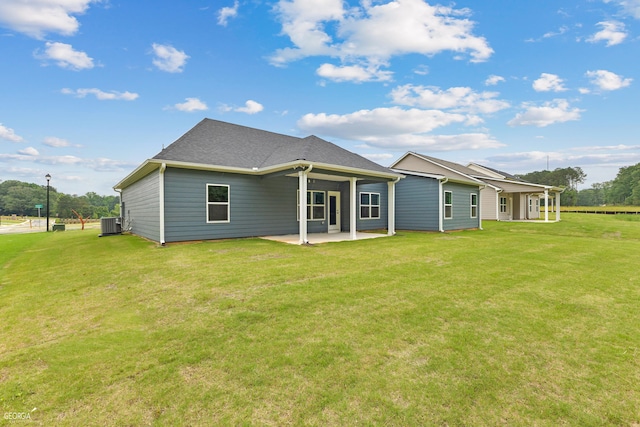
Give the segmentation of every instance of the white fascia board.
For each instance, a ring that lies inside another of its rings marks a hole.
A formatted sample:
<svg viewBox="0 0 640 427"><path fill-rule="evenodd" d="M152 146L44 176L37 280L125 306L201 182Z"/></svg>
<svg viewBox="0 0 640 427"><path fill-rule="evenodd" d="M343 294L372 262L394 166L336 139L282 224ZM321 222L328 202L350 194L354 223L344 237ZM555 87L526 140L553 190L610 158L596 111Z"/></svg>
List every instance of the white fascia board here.
<svg viewBox="0 0 640 427"><path fill-rule="evenodd" d="M395 180L405 176L392 172L388 173L321 163L299 160L295 161L263 168L246 168L215 165L157 159L148 159L120 182L114 186L114 190L120 190L141 178L145 175L164 164L168 167L209 171L214 171L252 175L264 175L289 169L304 168L308 167L312 165L317 168L333 171Z"/></svg>
<svg viewBox="0 0 640 427"><path fill-rule="evenodd" d="M431 178L439 180L440 180L446 177L445 176L436 174L424 173L399 169L395 169L391 168L394 172L404 175L418 176L423 177Z"/></svg>
<svg viewBox="0 0 640 427"><path fill-rule="evenodd" d="M520 185L532 187L538 187L544 189L550 190L556 192L563 192L566 188L548 185L531 183L527 182L515 181L507 179L487 178L493 181L504 182L504 183Z"/></svg>
<svg viewBox="0 0 640 427"><path fill-rule="evenodd" d="M393 169L396 164L400 162L406 157L409 155L416 155L416 153L409 151L402 155L399 159L392 163L389 167L391 169Z"/></svg>

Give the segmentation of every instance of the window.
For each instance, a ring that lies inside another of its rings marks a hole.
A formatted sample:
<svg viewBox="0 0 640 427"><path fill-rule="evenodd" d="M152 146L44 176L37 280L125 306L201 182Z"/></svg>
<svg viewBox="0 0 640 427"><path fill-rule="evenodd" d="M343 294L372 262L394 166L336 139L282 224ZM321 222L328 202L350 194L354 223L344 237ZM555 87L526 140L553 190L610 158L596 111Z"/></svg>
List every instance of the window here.
<svg viewBox="0 0 640 427"><path fill-rule="evenodd" d="M470 210L470 214L471 218L477 218L478 200L478 195L476 194L471 194L470 197L470 206L471 206Z"/></svg>
<svg viewBox="0 0 640 427"><path fill-rule="evenodd" d="M452 201L452 192L450 191L445 191L444 194L444 218L447 219L452 219L452 208L453 210Z"/></svg>
<svg viewBox="0 0 640 427"><path fill-rule="evenodd" d="M506 213L507 211L507 198L505 197L500 197L500 213Z"/></svg>
<svg viewBox="0 0 640 427"><path fill-rule="evenodd" d="M376 219L380 218L380 193L375 193L361 192L360 195L360 219Z"/></svg>
<svg viewBox="0 0 640 427"><path fill-rule="evenodd" d="M211 223L222 222L229 222L229 186L227 185L207 184L207 222Z"/></svg>
<svg viewBox="0 0 640 427"><path fill-rule="evenodd" d="M307 192L307 220L325 220L325 192L321 191L315 191L311 190ZM298 221L299 219L299 209L300 205L299 198L299 190L298 193L298 199L297 203Z"/></svg>

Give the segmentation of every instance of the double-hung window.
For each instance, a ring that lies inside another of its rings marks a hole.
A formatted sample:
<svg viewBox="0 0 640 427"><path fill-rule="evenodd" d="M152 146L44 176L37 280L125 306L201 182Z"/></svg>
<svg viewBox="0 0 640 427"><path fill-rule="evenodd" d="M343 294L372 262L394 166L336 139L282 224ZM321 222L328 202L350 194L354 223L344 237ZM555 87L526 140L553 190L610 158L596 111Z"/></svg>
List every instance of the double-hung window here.
<svg viewBox="0 0 640 427"><path fill-rule="evenodd" d="M507 211L507 198L505 197L500 197L500 213L506 213Z"/></svg>
<svg viewBox="0 0 640 427"><path fill-rule="evenodd" d="M229 185L207 184L207 222L210 223L229 222L230 218L230 205L229 201L230 189Z"/></svg>
<svg viewBox="0 0 640 427"><path fill-rule="evenodd" d="M473 218L477 218L478 202L478 195L476 194L471 194L470 197L470 217Z"/></svg>
<svg viewBox="0 0 640 427"><path fill-rule="evenodd" d="M445 191L444 194L444 218L447 219L452 219L453 215L453 209L452 192L450 191Z"/></svg>
<svg viewBox="0 0 640 427"><path fill-rule="evenodd" d="M325 208L326 204L325 197L325 192L321 191L309 190L307 193L307 220L325 220ZM299 220L300 205L299 196L299 190L298 192L298 200L297 204L298 220Z"/></svg>
<svg viewBox="0 0 640 427"><path fill-rule="evenodd" d="M360 219L380 219L380 193L360 192Z"/></svg>

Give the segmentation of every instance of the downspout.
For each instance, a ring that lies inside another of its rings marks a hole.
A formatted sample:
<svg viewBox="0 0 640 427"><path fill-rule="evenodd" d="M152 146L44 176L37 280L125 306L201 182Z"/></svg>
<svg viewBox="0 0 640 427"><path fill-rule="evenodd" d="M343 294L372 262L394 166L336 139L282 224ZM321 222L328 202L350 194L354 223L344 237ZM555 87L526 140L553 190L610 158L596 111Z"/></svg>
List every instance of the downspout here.
<svg viewBox="0 0 640 427"><path fill-rule="evenodd" d="M448 182L448 178L444 178L439 180L439 217L438 215L439 221L439 230L440 232L444 232L444 226L443 222L444 216L443 192L443 184L447 183Z"/></svg>
<svg viewBox="0 0 640 427"><path fill-rule="evenodd" d="M160 243L163 247L165 244L165 223L164 188L164 175L166 168L166 163L163 162L159 170L159 209Z"/></svg>
<svg viewBox="0 0 640 427"><path fill-rule="evenodd" d="M299 220L299 244L308 244L307 233L307 196L306 198L307 190L307 181L308 173L313 169L313 165L309 165L307 169L304 169L298 172L299 174Z"/></svg>
<svg viewBox="0 0 640 427"><path fill-rule="evenodd" d="M482 195L482 190L486 188L486 185L481 185L480 187L479 185L478 200L478 208L477 206L478 212L479 230L483 230L482 225L482 198L481 193Z"/></svg>

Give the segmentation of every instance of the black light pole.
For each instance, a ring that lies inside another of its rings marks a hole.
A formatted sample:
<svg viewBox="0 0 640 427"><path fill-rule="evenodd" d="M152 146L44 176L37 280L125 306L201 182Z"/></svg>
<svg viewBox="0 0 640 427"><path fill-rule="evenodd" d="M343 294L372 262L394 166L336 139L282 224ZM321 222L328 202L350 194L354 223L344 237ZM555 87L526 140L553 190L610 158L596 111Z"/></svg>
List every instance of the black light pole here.
<svg viewBox="0 0 640 427"><path fill-rule="evenodd" d="M51 174L46 174L45 177L47 181L47 198L46 217L46 230L48 233L49 229L49 215L50 211L49 206L49 194Z"/></svg>

